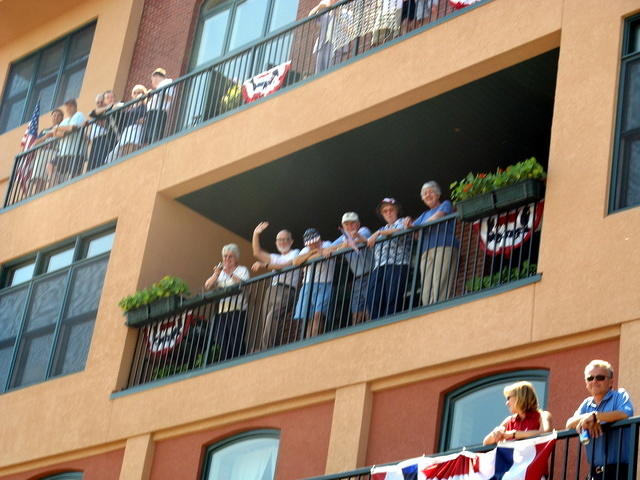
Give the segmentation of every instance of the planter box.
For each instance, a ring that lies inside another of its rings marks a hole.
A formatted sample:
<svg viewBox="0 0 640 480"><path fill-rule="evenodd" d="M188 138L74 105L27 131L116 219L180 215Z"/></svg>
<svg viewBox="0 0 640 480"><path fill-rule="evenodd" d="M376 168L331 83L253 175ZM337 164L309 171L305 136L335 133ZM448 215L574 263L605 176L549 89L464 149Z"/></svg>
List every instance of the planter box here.
<svg viewBox="0 0 640 480"><path fill-rule="evenodd" d="M143 325L149 322L149 306L145 305L136 309L126 312L126 325L130 327L138 327Z"/></svg>
<svg viewBox="0 0 640 480"><path fill-rule="evenodd" d="M544 197L545 186L543 182L539 180L529 179L518 183L504 187L494 191L496 208L500 211L510 210L539 200Z"/></svg>
<svg viewBox="0 0 640 480"><path fill-rule="evenodd" d="M176 310L179 304L179 297L174 295L174 296L163 298L155 301L148 305L150 310L149 315L149 319L157 319L166 315Z"/></svg>
<svg viewBox="0 0 640 480"><path fill-rule="evenodd" d="M491 192L489 193L481 194L462 201L456 204L456 208L462 221L472 221L495 214L497 212L495 204L494 194Z"/></svg>

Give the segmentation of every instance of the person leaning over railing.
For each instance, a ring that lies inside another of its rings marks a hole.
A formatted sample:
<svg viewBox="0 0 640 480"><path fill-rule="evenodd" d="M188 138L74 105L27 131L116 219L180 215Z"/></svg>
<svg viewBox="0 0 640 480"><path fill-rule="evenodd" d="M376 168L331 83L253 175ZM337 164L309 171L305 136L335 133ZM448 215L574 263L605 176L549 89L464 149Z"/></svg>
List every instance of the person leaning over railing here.
<svg viewBox="0 0 640 480"><path fill-rule="evenodd" d="M97 95L96 100L96 108L89 113L89 117L94 121L87 127L87 136L91 141L91 147L87 164L87 170L92 170L102 166L107 155L112 149L116 142L116 135L111 124L112 117L104 118L103 115L114 107L115 99L113 91L109 90Z"/></svg>
<svg viewBox="0 0 640 480"><path fill-rule="evenodd" d="M166 124L169 110L171 105L175 87L171 87L155 93L148 98L146 106L147 110L144 124L143 143L149 144L159 140L164 137ZM151 90L157 90L170 84L174 81L167 77L166 71L162 68L156 68L151 75Z"/></svg>
<svg viewBox="0 0 640 480"><path fill-rule="evenodd" d="M69 99L63 103L64 118L60 124L54 128L53 132L56 137L60 137L58 144L58 155L50 161L50 170L54 185L62 182L81 173L83 164L86 157L87 145L85 133L81 128L86 123L86 118L77 108L77 103L75 99Z"/></svg>
<svg viewBox="0 0 640 480"><path fill-rule="evenodd" d="M492 444L503 441L518 440L552 431L552 418L550 413L540 409L536 393L532 383L525 381L520 381L505 387L503 391L506 399L505 403L512 415L504 419L502 423L486 436L483 441L484 445Z"/></svg>
<svg viewBox="0 0 640 480"><path fill-rule="evenodd" d="M307 320L306 337L317 336L322 331L326 317L329 311L332 295L333 280L335 265L335 259L330 259L305 266L303 284L296 305L293 319L299 321ZM325 254L324 250L331 246L331 242L323 241L317 229L309 227L304 233L303 239L305 246L293 262L295 266L301 265L309 260L320 257Z"/></svg>
<svg viewBox="0 0 640 480"><path fill-rule="evenodd" d="M368 308L372 319L390 315L402 310L411 256L412 236L406 235L376 243L382 237L390 236L407 228L410 222L410 217L400 218L401 206L394 198L384 198L377 207L377 214L387 223L369 237L367 243L369 247L374 249L374 266L369 284L368 295Z"/></svg>
<svg viewBox="0 0 640 480"><path fill-rule="evenodd" d="M366 227L360 224L359 216L354 212L345 212L342 217L341 222L343 234L332 243L331 250L333 251L345 248L351 248L356 251L345 254L345 259L348 263L353 276L350 304L353 325L367 321L369 317L366 302L370 279L370 274L373 263L373 256L371 250L367 248L366 243L372 232ZM358 248L359 245L365 248Z"/></svg>
<svg viewBox="0 0 640 480"><path fill-rule="evenodd" d="M624 388L613 389L613 380L614 372L610 363L603 360L593 360L585 367L584 374L586 389L592 396L585 398L572 417L567 420L566 429L574 428L585 436L588 432L587 458L591 465L590 480L603 480L626 479L630 461L630 433L629 428L624 428L622 432L603 429L604 425L633 416L634 412L633 405L629 394Z"/></svg>
<svg viewBox="0 0 640 480"><path fill-rule="evenodd" d="M288 272L275 275L264 295L261 313L257 330L260 342L259 346L262 350L290 342L297 338L297 330L294 326L292 320L293 308L295 304L296 293L299 282L300 271L296 269ZM300 251L292 248L293 240L291 233L287 230L280 230L276 236L276 246L278 253L269 253L260 246L260 236L269 225L269 222L261 222L254 229L252 240L253 255L258 260L251 266L254 272L261 268L276 271L293 265L293 261L298 255Z"/></svg>
<svg viewBox="0 0 640 480"><path fill-rule="evenodd" d="M145 101L138 101L121 110L122 104L117 104L114 108L120 110L115 110L112 114L116 127L120 132L120 136L115 146L105 159L105 163L109 163L118 158L128 154L142 147L143 128L143 124L146 111ZM131 95L131 100L136 100L146 95L148 91L144 85L135 85L132 90Z"/></svg>
<svg viewBox="0 0 640 480"><path fill-rule="evenodd" d="M215 344L219 348L221 361L245 354L245 343L244 339L245 333L247 303L243 293L222 297L218 303L218 308L213 320L213 327ZM246 267L239 265L240 252L238 246L234 243L223 246L222 251L222 261L215 266L213 273L205 282L204 287L207 290L230 287L249 279L249 271Z"/></svg>
<svg viewBox="0 0 640 480"><path fill-rule="evenodd" d="M453 288L457 266L459 243L455 236L455 220L452 219L424 229L421 247L421 254L420 269L422 281L422 304L427 305L446 300ZM454 209L450 201L441 202L441 189L436 181L428 181L421 187L421 197L428 209L413 221L412 225L418 226L425 225L453 213Z"/></svg>
<svg viewBox="0 0 640 480"><path fill-rule="evenodd" d="M57 142L49 142L35 151L29 183L29 194L34 195L47 188L47 181L51 174L51 168L48 163L57 155ZM55 137L54 130L62 121L64 117L63 111L59 109L55 109L50 113L52 123L51 127L42 130L32 145L34 147L47 141Z"/></svg>

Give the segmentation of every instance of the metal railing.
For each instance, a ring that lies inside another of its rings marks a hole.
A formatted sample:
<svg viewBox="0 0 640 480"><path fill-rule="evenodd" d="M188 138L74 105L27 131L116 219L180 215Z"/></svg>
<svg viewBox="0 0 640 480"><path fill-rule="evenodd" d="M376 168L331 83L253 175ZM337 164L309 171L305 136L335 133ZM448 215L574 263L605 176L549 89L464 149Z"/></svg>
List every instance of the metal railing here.
<svg viewBox="0 0 640 480"><path fill-rule="evenodd" d="M440 20L458 10L450 0L419 0L408 2L404 17L397 11L385 12L381 0L344 0L330 8L278 31L207 66L201 68L141 97L115 107L63 137L51 139L17 155L12 170L4 204L9 206L123 157L145 146L154 144L170 136L196 127L211 119L236 109L260 96L253 95L243 88L262 89L264 94L296 84L420 27ZM286 70L272 71L269 75L257 76L279 65L286 65Z"/></svg>
<svg viewBox="0 0 640 480"><path fill-rule="evenodd" d="M465 222L452 215L423 226L400 231L369 247L365 244L343 248L326 257L322 255L298 267L291 267L188 300L174 311L140 328L129 379L128 387L199 369L361 324L445 302L535 275L542 201L473 223Z"/></svg>
<svg viewBox="0 0 640 480"><path fill-rule="evenodd" d="M588 480L593 477L593 480L635 480L637 468L638 438L638 427L640 423L640 417L633 417L628 419L614 423L609 426L603 425L603 430L609 433L598 439L592 439L592 442L603 442L605 451L609 449L609 444L614 444L618 453L614 458L606 458L605 467L598 477L592 457L588 458L582 445L579 441L575 430L566 430L558 432L556 445L549 462L548 480ZM305 480L369 480L373 478L370 472L372 467L365 467L355 470L330 475L308 478ZM491 446L477 446L466 448L467 451L476 452L487 451L495 447ZM458 452L463 449L458 449L450 451L425 456L434 457ZM627 437L627 441L623 443L623 436ZM626 451L622 448L623 444L627 447ZM594 452L596 448L588 450Z"/></svg>

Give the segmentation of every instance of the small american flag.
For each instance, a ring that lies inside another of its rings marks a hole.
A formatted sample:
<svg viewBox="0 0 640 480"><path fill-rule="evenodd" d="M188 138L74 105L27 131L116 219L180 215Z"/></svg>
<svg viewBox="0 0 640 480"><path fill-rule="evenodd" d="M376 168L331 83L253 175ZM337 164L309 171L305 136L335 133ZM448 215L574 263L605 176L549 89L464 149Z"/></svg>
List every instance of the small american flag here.
<svg viewBox="0 0 640 480"><path fill-rule="evenodd" d="M33 144L38 136L38 132L40 112L40 104L38 100L29 123L20 143L21 152L28 150ZM17 182L24 195L27 195L29 181L32 175L32 160L34 153L32 152L20 158L20 164L17 169Z"/></svg>
<svg viewBox="0 0 640 480"><path fill-rule="evenodd" d="M38 134L40 111L40 104L38 100L35 107L29 123L21 140L20 147L22 152L23 152L29 149L37 138Z"/></svg>

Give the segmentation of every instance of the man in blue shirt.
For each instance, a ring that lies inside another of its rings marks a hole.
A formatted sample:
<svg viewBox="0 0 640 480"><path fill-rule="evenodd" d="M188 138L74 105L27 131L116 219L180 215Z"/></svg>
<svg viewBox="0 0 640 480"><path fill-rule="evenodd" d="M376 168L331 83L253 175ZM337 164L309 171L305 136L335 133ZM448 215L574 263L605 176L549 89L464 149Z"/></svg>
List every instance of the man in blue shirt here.
<svg viewBox="0 0 640 480"><path fill-rule="evenodd" d="M586 387L591 395L584 400L572 417L567 420L566 428L574 428L579 432L588 431L590 438L587 448L587 458L591 465L591 480L603 480L626 479L630 457L630 443L629 428L611 430L607 429L605 425L633 416L633 407L629 394L622 388L613 390L613 369L610 363L602 360L592 360L584 370Z"/></svg>

